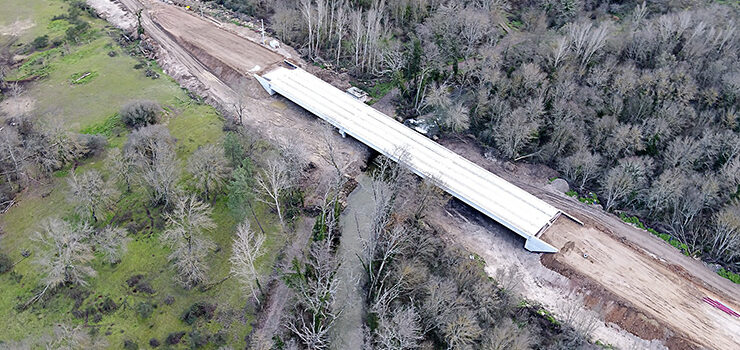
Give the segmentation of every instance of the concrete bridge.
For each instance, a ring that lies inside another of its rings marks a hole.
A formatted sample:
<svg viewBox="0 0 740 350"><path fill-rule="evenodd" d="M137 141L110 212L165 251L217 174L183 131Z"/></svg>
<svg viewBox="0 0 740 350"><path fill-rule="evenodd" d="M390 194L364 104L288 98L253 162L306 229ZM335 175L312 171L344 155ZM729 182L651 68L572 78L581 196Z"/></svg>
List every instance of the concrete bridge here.
<svg viewBox="0 0 740 350"><path fill-rule="evenodd" d="M309 73L295 66L290 65L279 67L261 76L254 75L264 88L272 95L278 93L336 127L343 136L348 134L384 155L402 164L423 178L430 178L442 189L513 231L526 239L525 247L528 251L555 253L557 249L540 239L541 234L561 216L561 211L536 197L411 129Z"/></svg>

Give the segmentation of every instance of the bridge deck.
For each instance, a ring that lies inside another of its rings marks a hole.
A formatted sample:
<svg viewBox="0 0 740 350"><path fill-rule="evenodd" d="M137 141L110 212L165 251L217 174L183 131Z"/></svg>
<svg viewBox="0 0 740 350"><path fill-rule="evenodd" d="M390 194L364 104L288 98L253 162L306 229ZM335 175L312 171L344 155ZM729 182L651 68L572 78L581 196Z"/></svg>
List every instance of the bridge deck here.
<svg viewBox="0 0 740 350"><path fill-rule="evenodd" d="M257 78L270 94L278 93L335 126L343 133L348 134L384 155L402 163L420 176L433 179L444 190L520 235L527 240L524 248L538 252L557 252L556 248L537 238L562 214L559 210L525 191L409 128L302 69L280 67Z"/></svg>

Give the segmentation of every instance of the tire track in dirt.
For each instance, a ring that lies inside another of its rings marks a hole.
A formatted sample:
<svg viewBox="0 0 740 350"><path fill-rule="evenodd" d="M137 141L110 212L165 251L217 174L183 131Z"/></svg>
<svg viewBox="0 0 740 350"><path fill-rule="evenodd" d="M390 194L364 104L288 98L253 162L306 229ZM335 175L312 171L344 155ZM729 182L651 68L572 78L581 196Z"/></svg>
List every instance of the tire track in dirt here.
<svg viewBox="0 0 740 350"><path fill-rule="evenodd" d="M740 288L711 271L699 261L685 256L676 249L648 233L625 223L614 215L546 188L547 178L553 175L543 166L522 165L505 168L504 164L486 159L472 142L456 139L441 142L451 149L584 222L583 227L562 216L541 238L561 250L558 254L542 255L541 261L544 265L569 278L583 291L592 295L585 299L589 307L605 301L607 307L606 320L642 337L660 339L672 348L689 349L704 347L715 349L740 348L740 321L702 302L704 296L715 298L736 309L739 305Z"/></svg>

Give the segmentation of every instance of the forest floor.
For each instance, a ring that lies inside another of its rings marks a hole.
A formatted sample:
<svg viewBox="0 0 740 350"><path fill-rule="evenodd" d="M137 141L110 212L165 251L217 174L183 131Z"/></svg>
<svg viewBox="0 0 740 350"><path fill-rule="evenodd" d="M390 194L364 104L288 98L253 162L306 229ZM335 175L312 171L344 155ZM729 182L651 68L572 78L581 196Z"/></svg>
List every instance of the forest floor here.
<svg viewBox="0 0 740 350"><path fill-rule="evenodd" d="M737 320L727 320L719 310L713 309L700 300L704 295L714 297L734 308L739 306L740 287L718 276L700 262L685 256L671 246L647 233L624 223L615 216L597 208L588 206L547 188L547 177L554 175L552 170L527 165L513 166L487 159L479 148L470 140L459 138L441 142L466 157L573 215L585 223L585 228L560 223L546 233L544 239L562 249L560 253L543 256L523 252L523 241L517 248L517 254L527 254L519 268L546 266L566 278L561 294L577 293L584 296L586 305L605 307L606 320L646 338L655 338L677 348L694 348L701 345L713 348L736 348L740 341L737 337ZM255 42L255 36L244 35L213 19L202 19L181 9L148 0L121 0L129 9L148 8L143 14L142 23L148 36L160 45L158 57L166 72L170 72L182 84L209 96L227 110L239 96L235 91L242 91L250 102L249 121L267 138L288 141L296 148L306 150L320 165L325 142L320 135L322 127L315 118L281 97L269 97L250 76L252 71L261 70L276 64L276 57ZM489 272L493 274L503 259L513 254L495 247L496 241L486 240L493 233L487 220L480 233L481 242L441 214L435 218L453 238L461 241L472 251L484 257L489 265ZM359 142L335 137L341 143L338 147L348 168L359 169L366 159L367 151ZM477 213L466 212L463 221L470 222L466 217L475 218ZM529 281L534 285L543 284L537 276ZM224 37L225 42L215 42L212 37ZM588 253L591 259L584 259L582 252ZM602 339L613 341L606 334Z"/></svg>

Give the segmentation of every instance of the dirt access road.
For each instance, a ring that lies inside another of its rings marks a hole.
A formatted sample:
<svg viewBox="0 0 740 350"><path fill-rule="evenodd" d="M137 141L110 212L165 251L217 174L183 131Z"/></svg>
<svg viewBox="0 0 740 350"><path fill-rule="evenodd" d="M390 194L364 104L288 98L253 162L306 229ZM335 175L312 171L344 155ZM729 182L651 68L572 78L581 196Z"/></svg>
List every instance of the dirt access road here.
<svg viewBox="0 0 740 350"><path fill-rule="evenodd" d="M117 6L125 10L135 20L134 14L141 10L141 24L144 30L143 39L154 45L157 61L167 74L171 76L183 86L203 96L227 116L234 116L237 102L245 107L244 123L251 127L263 137L277 144L288 145L294 150L304 152L298 156L316 165L314 180L330 170L325 160L328 152L324 135L326 127L322 122L299 107L287 102L282 98L269 96L251 75L280 63L292 54L290 48L281 48L278 53L259 45L257 34L245 35L248 29L227 23L221 23L211 18L204 18L178 7L155 0L121 0L114 2L107 0L89 1L106 20L113 21L121 16L105 17L105 10L111 6ZM357 174L370 153L360 144L333 134L331 142L336 143L337 156L348 174ZM100 6L101 1L108 6ZM302 61L293 59L302 65Z"/></svg>
<svg viewBox="0 0 740 350"><path fill-rule="evenodd" d="M685 256L676 249L645 231L623 222L617 217L594 206L586 205L547 186L549 176L553 176L552 170L542 166L522 165L513 167L497 161L486 159L473 142L456 139L441 142L453 150L584 222L584 227L562 217L541 238L560 249L560 253L540 255L543 265L570 279L567 285L550 285L546 287L565 291L573 290L583 295L587 306L601 308L606 322L615 324L644 339L659 339L672 349L735 349L740 348L740 319L728 315L701 301L706 296L719 300L736 310L740 307L740 287L712 272L699 261ZM501 252L481 244L483 240L497 240L487 235L495 235L496 227L488 227L488 234L474 235L456 234L455 238L476 253L502 263ZM518 265L527 273L535 273L541 279L541 274L529 259ZM532 291L542 287L541 282L532 281ZM455 232L455 224L444 228ZM561 306L550 304L556 310Z"/></svg>
<svg viewBox="0 0 740 350"><path fill-rule="evenodd" d="M584 221L587 227L559 224L545 235L545 239L563 250L557 254L540 256L523 252L521 244L516 247L522 269L548 267L569 278L567 284L587 297L586 304L605 303L607 320L643 337L660 339L675 348L697 348L701 346L719 349L739 348L738 319L728 319L719 311L701 302L700 298L706 295L720 300L735 308L740 305L737 298L740 293L738 287L716 275L698 262L681 255L678 251L648 234L623 223L614 216L581 204L563 195L546 189L546 176L534 176L528 167L514 167L513 171L483 157L480 150L463 142L447 144L450 148ZM283 59L258 44L253 37L212 19L204 19L178 8L152 0L120 0L130 14L142 9L142 23L146 36L157 48L157 60L169 74L184 86L206 96L228 114L235 101L242 97L248 101L248 123L264 136L279 143L290 143L295 149L306 150L308 157L321 167L325 143L321 135L324 128L313 116L281 98L269 97L254 79L249 78L251 72L266 69ZM467 225L457 225L458 219L440 215L435 219L449 234L486 259L489 273L494 273L498 263L504 264L513 254L493 246L498 242L488 239L499 229L488 221L482 224L463 218ZM361 166L367 155L367 149L359 143L335 135L334 140L350 174ZM542 285L539 274L528 280L532 287L557 290L555 285ZM558 306L547 301L568 292L564 289L558 293L548 295L541 300L558 312ZM464 217L476 217L475 212L466 212ZM581 252L587 252L592 259L584 259ZM476 231L476 235L465 233L468 228Z"/></svg>

